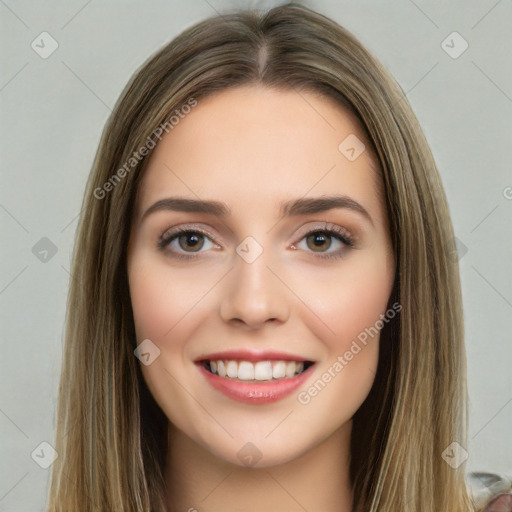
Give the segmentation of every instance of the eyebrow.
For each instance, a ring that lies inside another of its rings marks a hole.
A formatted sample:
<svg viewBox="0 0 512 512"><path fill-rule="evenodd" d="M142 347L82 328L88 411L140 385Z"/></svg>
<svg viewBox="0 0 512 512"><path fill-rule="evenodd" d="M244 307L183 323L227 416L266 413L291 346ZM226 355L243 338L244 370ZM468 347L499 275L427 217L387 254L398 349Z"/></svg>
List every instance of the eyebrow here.
<svg viewBox="0 0 512 512"><path fill-rule="evenodd" d="M280 202L280 218L318 213L338 208L350 210L360 214L374 226L373 220L368 212L361 204L347 196L325 196L317 198L302 198ZM224 203L216 201L193 199L174 197L170 197L158 201L148 208L144 213L141 219L141 223L149 214L159 211L195 212L211 214L220 217L228 217L231 213L231 209Z"/></svg>

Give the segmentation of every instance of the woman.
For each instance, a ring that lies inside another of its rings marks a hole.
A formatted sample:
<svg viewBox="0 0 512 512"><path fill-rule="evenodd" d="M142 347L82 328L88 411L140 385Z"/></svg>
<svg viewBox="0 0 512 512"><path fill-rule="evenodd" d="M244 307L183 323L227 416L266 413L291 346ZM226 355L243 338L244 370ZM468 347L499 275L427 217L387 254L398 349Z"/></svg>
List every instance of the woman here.
<svg viewBox="0 0 512 512"><path fill-rule="evenodd" d="M457 260L453 255L453 233L443 189L432 155L404 94L385 70L352 35L332 21L304 7L290 4L261 15L245 12L211 18L185 31L151 58L128 85L106 127L88 183L75 253L68 307L66 347L60 390L55 461L48 510L298 510L464 512L473 509L465 486L466 391L461 298Z"/></svg>

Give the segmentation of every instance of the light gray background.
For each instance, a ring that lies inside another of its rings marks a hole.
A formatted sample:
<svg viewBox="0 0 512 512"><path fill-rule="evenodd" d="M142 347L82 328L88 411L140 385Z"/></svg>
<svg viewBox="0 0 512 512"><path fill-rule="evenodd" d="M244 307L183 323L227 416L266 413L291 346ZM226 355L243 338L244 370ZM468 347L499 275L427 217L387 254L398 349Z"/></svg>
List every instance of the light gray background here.
<svg viewBox="0 0 512 512"><path fill-rule="evenodd" d="M268 7L279 2L230 2L226 0L154 1L57 1L39 2L0 0L2 58L0 80L2 185L0 195L0 221L2 229L0 291L2 337L0 419L2 450L0 469L0 511L43 511L49 472L36 464L30 455L43 440L53 444L57 388L61 359L63 325L72 246L84 187L105 121L126 82L145 59L187 26L232 6ZM512 473L512 382L511 378L512 298L512 220L512 59L512 4L510 0L452 1L397 0L392 2L316 1L306 3L348 28L387 66L407 94L430 143L446 189L459 245L467 337L470 407L468 470L488 470ZM453 60L440 45L451 32L458 31L470 46L459 58ZM43 60L30 45L45 30L60 44L51 56ZM59 251L45 263L39 260L31 250L42 237L50 238Z"/></svg>

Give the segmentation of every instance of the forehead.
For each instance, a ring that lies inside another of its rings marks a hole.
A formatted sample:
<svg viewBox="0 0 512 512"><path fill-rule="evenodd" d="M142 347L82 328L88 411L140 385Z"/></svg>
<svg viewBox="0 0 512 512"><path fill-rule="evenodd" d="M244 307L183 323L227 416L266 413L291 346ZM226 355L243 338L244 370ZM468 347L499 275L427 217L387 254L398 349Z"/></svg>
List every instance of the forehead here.
<svg viewBox="0 0 512 512"><path fill-rule="evenodd" d="M333 100L310 92L272 89L256 86L245 86L226 90L203 99L169 131L153 151L143 176L138 195L138 206L141 208L170 194L190 197L217 198L227 202L246 204L256 201L262 206L287 197L301 197L309 193L315 195L345 193L368 202L381 203L378 192L380 177L378 169L355 116ZM364 145L366 149L358 156Z"/></svg>

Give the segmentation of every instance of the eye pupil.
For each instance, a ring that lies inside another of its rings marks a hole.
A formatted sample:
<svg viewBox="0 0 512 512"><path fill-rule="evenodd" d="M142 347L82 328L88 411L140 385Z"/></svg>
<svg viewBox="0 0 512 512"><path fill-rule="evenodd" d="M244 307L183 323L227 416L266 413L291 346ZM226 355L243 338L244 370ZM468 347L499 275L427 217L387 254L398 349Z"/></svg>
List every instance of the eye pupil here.
<svg viewBox="0 0 512 512"><path fill-rule="evenodd" d="M328 249L331 244L330 236L322 233L316 233L308 236L307 239L308 243L308 247L312 249Z"/></svg>
<svg viewBox="0 0 512 512"><path fill-rule="evenodd" d="M184 249L192 249L193 252L200 250L204 244L204 238L200 235L192 233L190 234L186 234L179 237L179 242L180 246Z"/></svg>

